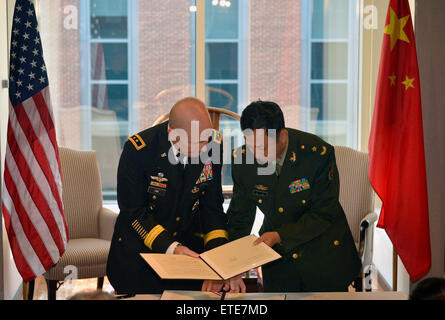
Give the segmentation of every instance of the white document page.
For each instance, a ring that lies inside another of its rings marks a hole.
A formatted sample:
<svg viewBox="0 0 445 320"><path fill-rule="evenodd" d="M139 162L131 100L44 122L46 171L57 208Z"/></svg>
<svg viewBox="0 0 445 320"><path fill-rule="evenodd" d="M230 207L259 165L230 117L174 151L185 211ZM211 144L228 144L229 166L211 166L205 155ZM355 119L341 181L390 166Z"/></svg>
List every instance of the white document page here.
<svg viewBox="0 0 445 320"><path fill-rule="evenodd" d="M275 251L264 243L257 245L252 244L258 238L254 235L249 235L203 253L199 256L204 260L225 280L262 265L277 259L282 257Z"/></svg>
<svg viewBox="0 0 445 320"><path fill-rule="evenodd" d="M204 261L199 258L193 258L185 255L149 254L144 254L140 254L145 260L157 273L162 279L185 279L208 280L222 280Z"/></svg>

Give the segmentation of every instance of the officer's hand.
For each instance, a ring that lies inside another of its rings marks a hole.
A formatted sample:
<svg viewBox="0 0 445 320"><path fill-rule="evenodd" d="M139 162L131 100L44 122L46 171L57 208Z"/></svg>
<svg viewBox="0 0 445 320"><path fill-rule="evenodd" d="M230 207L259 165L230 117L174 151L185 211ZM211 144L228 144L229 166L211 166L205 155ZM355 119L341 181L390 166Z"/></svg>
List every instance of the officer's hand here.
<svg viewBox="0 0 445 320"><path fill-rule="evenodd" d="M246 291L246 287L242 278L242 275L238 275L238 276L232 278L225 282L224 288L224 291L227 291L231 293L245 293Z"/></svg>
<svg viewBox="0 0 445 320"><path fill-rule="evenodd" d="M175 248L174 253L174 254L178 254L185 255L195 258L199 258L199 254L191 250L187 247L185 246L179 245Z"/></svg>
<svg viewBox="0 0 445 320"><path fill-rule="evenodd" d="M276 244L281 242L281 239L278 233L279 232L265 232L263 235L254 242L254 245L257 245L263 242L270 247L272 247Z"/></svg>
<svg viewBox="0 0 445 320"><path fill-rule="evenodd" d="M206 280L203 282L202 289L200 290L205 291L218 292L222 291L222 288L224 284L224 281L220 280Z"/></svg>

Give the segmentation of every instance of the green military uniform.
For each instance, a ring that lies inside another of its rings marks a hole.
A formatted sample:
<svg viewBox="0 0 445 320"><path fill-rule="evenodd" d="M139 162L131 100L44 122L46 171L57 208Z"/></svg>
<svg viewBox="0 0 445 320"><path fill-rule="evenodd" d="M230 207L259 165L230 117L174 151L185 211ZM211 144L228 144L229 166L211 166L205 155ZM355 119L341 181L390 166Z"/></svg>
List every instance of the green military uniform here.
<svg viewBox="0 0 445 320"><path fill-rule="evenodd" d="M315 135L292 129L287 129L289 134L287 147L274 175L258 175L258 169L263 166L257 163L246 164L245 159L253 156L245 146L232 151L232 175L234 183L233 196L227 213L229 221L229 239L234 240L251 233L257 206L264 214L264 220L259 234L272 231L278 232L282 242L273 247L283 258L262 266L265 291L273 292L326 291L345 291L360 271L361 265L344 212L339 202L339 179L333 147Z"/></svg>

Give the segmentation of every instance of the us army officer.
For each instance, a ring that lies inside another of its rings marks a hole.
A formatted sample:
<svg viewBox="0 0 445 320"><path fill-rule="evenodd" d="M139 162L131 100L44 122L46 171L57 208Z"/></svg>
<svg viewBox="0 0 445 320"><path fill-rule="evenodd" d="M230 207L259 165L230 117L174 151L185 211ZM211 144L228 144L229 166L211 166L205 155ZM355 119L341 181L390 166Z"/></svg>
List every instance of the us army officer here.
<svg viewBox="0 0 445 320"><path fill-rule="evenodd" d="M211 120L206 108L202 102L194 98L185 98L174 105L170 113L169 121L140 132L130 137L124 147L120 160L118 170L117 196L120 212L116 223L107 265L107 276L117 293L159 293L166 289L190 289L221 290L222 282L183 281L161 280L158 276L140 256L139 253L160 253L183 254L195 257L201 252L218 246L227 242L227 220L222 207L223 200L221 184L221 165L211 162L196 161L201 151L212 145L218 149L221 144L221 137L216 131L210 139L190 136L192 120L199 122L199 133L211 128ZM183 129L189 136L171 141L169 137L169 131Z"/></svg>
<svg viewBox="0 0 445 320"><path fill-rule="evenodd" d="M282 292L317 291L347 291L349 285L359 273L361 265L344 212L339 202L339 179L333 147L315 135L285 127L283 114L278 105L272 102L256 101L246 107L241 116L241 128L244 133L248 131L245 145L233 151L232 157L233 196L228 211L230 241L251 233L257 206L265 214L257 243L264 242L281 254L283 258L262 266L264 291ZM259 170L272 162L276 165L271 174L258 174ZM276 143L275 154L267 154L270 143ZM267 130L275 130L276 138L271 138ZM250 156L254 159L253 164L246 163ZM258 134L265 130L267 134L263 138Z"/></svg>

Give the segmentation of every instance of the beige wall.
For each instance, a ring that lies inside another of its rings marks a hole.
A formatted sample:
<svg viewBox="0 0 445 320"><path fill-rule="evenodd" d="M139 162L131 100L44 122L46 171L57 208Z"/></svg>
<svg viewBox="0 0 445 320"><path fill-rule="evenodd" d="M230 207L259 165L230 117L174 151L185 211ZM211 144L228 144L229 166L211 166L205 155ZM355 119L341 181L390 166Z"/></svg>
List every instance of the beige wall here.
<svg viewBox="0 0 445 320"><path fill-rule="evenodd" d="M376 89L379 67L381 50L387 10L389 4L389 0L363 0L363 8L370 6L375 6L377 9L377 29L362 28L362 71L361 100L361 130L360 149L364 152L368 152L368 144L372 118L372 113L374 106Z"/></svg>
<svg viewBox="0 0 445 320"><path fill-rule="evenodd" d="M421 87L426 163L428 191L432 259L432 267L426 277L443 277L445 273L445 148L445 88L443 75L445 71L445 46L443 34L443 24L445 9L445 1L429 0L417 1L416 22L417 28L416 33Z"/></svg>

